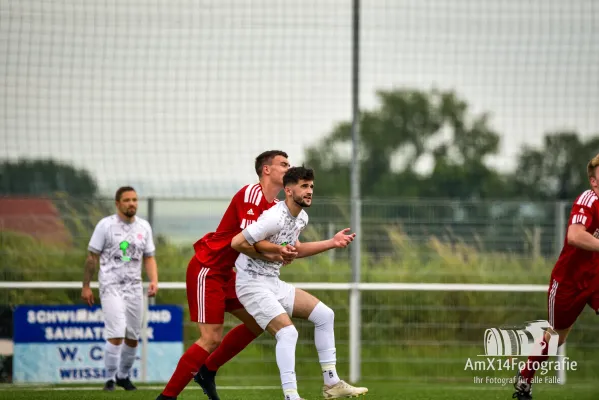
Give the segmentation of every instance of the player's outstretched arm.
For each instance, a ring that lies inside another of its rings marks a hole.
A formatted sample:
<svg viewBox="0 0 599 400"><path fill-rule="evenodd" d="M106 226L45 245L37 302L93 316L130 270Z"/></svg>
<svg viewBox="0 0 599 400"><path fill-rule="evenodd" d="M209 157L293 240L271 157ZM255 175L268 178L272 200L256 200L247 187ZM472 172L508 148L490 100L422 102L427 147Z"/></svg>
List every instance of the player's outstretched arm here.
<svg viewBox="0 0 599 400"><path fill-rule="evenodd" d="M356 235L355 233L348 234L351 228L345 228L334 235L334 237L330 239L321 241L300 243L299 239L296 243L297 258L307 257L324 252L331 249L338 248L345 248L353 241Z"/></svg>
<svg viewBox="0 0 599 400"><path fill-rule="evenodd" d="M274 253L262 252L257 251L257 249L247 241L242 232L241 232L232 239L231 246L233 249L250 257L256 259L273 262L283 262L283 258L278 254Z"/></svg>
<svg viewBox="0 0 599 400"><path fill-rule="evenodd" d="M99 261L99 254L89 251L85 262L84 269L84 273L81 296L84 301L90 306L94 304L94 296L90 286L91 279L92 279L95 273L96 267Z"/></svg>
<svg viewBox="0 0 599 400"><path fill-rule="evenodd" d="M151 297L155 296L158 290L158 278L157 265L156 260L154 256L144 256L143 261L144 259L144 264L148 278L149 282L148 291L148 296Z"/></svg>
<svg viewBox="0 0 599 400"><path fill-rule="evenodd" d="M568 244L584 250L591 251L599 252L599 239L596 238L587 231L585 226L581 224L573 224L568 227L567 236Z"/></svg>

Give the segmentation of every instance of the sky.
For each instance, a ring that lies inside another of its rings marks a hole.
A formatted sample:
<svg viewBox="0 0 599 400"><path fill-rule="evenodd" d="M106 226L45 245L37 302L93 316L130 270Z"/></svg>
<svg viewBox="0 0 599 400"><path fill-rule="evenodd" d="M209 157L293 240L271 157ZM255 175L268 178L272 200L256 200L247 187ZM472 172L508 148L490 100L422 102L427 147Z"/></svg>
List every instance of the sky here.
<svg viewBox="0 0 599 400"><path fill-rule="evenodd" d="M80 1L4 0L0 4L0 159L54 158L89 170L97 180L103 193L110 194L121 184L134 184L141 196L227 198L241 185L256 181L252 160L264 149L283 149L289 153L292 164L302 163L305 148L315 145L341 121L351 120L351 0L173 1L145 0ZM563 129L576 130L584 137L599 133L599 4L592 0L461 0L361 1L360 105L363 110L377 107L376 90L398 88L453 89L471 105L473 113L491 112L491 126L501 133L501 152L490 164L506 171L513 168L522 145L540 146L544 132Z"/></svg>

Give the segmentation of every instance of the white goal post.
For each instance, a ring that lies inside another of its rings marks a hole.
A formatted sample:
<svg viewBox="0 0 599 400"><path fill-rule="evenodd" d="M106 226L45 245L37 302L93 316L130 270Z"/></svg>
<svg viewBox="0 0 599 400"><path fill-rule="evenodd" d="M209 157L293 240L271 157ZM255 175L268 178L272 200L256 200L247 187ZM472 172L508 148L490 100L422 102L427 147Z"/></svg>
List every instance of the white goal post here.
<svg viewBox="0 0 599 400"><path fill-rule="evenodd" d="M323 290L346 291L353 293L364 291L405 291L428 292L434 291L475 292L547 292L547 285L505 284L460 284L432 283L324 283L320 282L308 283L300 282L292 284L298 288L306 290ZM350 332L349 342L350 346L349 352L350 382L357 382L360 378L360 356L361 346L358 340L352 337L352 332L356 332L355 325L359 319L361 306L358 301L350 302L349 318ZM0 282L0 289L81 289L81 283L76 281L47 281L21 282ZM147 345L148 341L146 329L142 329L142 338L141 371L142 379L146 378L147 356ZM185 290L186 286L185 282L160 282L159 289ZM147 318L149 302L146 295L144 302L145 309L144 322L144 328L147 328ZM566 377L564 368L557 371L560 384L564 384ZM559 355L563 358L565 354L565 344L559 348ZM91 288L98 288L98 282L91 282ZM144 283L144 294L148 284Z"/></svg>

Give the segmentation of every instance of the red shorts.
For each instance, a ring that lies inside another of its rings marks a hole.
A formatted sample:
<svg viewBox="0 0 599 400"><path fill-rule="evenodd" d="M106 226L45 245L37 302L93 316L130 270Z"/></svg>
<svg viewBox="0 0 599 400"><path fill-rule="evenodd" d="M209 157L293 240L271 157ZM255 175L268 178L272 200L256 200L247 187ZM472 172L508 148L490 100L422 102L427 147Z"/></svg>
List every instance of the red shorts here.
<svg viewBox="0 0 599 400"><path fill-rule="evenodd" d="M243 308L236 295L235 288L236 273L232 270L225 272L203 267L194 255L188 265L186 279L186 289L190 314L190 319L195 322L211 324L224 324L224 313L238 309Z"/></svg>
<svg viewBox="0 0 599 400"><path fill-rule="evenodd" d="M563 280L559 282L552 277L548 292L548 320L551 326L555 329L565 329L571 327L584 309L585 305L589 305L595 312L599 314L599 291L596 285L581 285L568 280Z"/></svg>

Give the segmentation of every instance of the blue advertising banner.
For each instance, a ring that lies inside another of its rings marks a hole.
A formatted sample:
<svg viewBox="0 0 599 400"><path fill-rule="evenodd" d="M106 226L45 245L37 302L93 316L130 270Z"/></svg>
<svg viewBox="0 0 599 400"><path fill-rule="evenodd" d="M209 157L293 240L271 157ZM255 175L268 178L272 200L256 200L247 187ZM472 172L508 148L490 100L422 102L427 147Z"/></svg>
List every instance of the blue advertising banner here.
<svg viewBox="0 0 599 400"><path fill-rule="evenodd" d="M14 335L13 382L18 383L56 383L79 382L102 382L108 379L105 372L103 356L105 339L103 334L104 330L103 313L99 306L90 307L81 305L71 306L19 306L13 311ZM166 382L172 374L183 351L183 312L181 307L170 305L150 306L147 334L148 340L146 382ZM138 357L131 372L131 380L141 380L140 360L142 343L138 347Z"/></svg>

